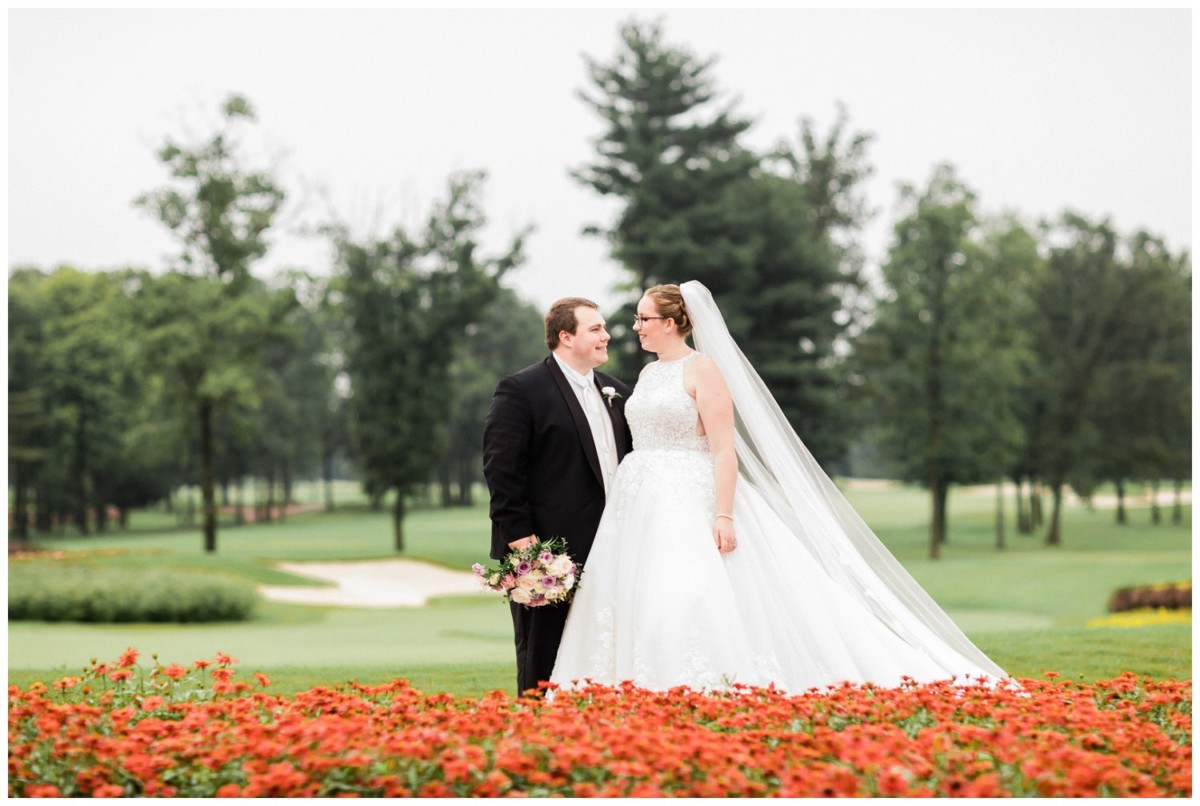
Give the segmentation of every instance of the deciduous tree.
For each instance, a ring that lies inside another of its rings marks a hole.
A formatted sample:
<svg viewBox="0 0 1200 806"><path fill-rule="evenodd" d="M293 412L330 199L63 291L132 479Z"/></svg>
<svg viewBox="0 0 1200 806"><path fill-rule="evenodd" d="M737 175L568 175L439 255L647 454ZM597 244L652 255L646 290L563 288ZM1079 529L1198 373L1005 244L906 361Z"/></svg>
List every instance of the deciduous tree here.
<svg viewBox="0 0 1200 806"><path fill-rule="evenodd" d="M394 491L393 523L395 550L404 550L403 524L407 499L418 486L429 483L446 453L450 417L458 392L451 378L455 355L498 292L498 278L522 260L523 233L500 258L480 257L478 236L486 221L478 201L484 174L476 172L453 176L447 200L436 206L423 231L414 237L399 227L388 240L355 242L344 230L336 234L345 311L351 335L348 345L347 368L351 384L351 420L359 468L366 492L374 498Z"/></svg>

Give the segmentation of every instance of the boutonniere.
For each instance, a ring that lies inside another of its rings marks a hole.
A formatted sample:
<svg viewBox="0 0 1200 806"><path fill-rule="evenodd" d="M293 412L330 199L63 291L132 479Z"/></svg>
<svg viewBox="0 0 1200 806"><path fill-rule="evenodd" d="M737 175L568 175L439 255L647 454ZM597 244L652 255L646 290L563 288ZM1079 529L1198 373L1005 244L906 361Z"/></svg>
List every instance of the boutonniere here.
<svg viewBox="0 0 1200 806"><path fill-rule="evenodd" d="M616 391L614 387L610 386L605 386L601 388L601 393L605 398L610 409L612 408L614 398L620 398L623 396Z"/></svg>

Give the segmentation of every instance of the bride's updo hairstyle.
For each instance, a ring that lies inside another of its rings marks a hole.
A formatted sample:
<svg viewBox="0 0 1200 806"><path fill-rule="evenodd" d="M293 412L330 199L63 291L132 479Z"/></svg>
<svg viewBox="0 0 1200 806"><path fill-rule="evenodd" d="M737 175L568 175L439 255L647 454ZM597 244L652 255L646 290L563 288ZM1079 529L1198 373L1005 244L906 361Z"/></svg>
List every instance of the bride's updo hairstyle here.
<svg viewBox="0 0 1200 806"><path fill-rule="evenodd" d="M647 289L644 294L652 299L659 315L674 321L680 334L686 336L692 332L692 324L687 312L679 286L675 284L664 284Z"/></svg>

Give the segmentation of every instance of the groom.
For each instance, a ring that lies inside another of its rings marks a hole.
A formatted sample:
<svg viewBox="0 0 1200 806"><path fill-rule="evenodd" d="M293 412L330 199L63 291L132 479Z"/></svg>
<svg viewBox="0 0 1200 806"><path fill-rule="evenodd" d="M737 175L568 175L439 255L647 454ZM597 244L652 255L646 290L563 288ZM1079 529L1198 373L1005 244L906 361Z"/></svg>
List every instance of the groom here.
<svg viewBox="0 0 1200 806"><path fill-rule="evenodd" d="M605 496L620 459L630 450L632 441L623 411L630 389L615 378L593 371L608 359L607 347L610 337L595 302L573 296L555 302L545 316L546 342L552 353L545 360L500 379L485 424L483 444L484 474L489 488L492 529L491 557L498 560L538 539L562 538L577 565L586 562L605 503ZM550 678L569 608L563 605L531 608L511 602L515 634L519 694Z"/></svg>

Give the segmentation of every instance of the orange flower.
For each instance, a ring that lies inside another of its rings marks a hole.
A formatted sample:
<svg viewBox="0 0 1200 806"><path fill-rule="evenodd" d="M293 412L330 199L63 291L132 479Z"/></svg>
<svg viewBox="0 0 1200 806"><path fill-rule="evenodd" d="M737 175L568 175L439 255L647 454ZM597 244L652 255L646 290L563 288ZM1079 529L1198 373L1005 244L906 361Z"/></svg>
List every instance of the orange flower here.
<svg viewBox="0 0 1200 806"><path fill-rule="evenodd" d="M24 788L24 796L32 798L56 798L61 797L61 791L57 786L53 785L30 784Z"/></svg>
<svg viewBox="0 0 1200 806"><path fill-rule="evenodd" d="M123 668L128 668L135 665L140 654L137 649L130 647L120 656L117 665Z"/></svg>
<svg viewBox="0 0 1200 806"><path fill-rule="evenodd" d="M162 669L162 674L167 677L173 680L183 679L188 673L187 669L177 664L170 664Z"/></svg>
<svg viewBox="0 0 1200 806"><path fill-rule="evenodd" d="M174 694L146 695L135 709L120 692L104 691L70 704L48 700L45 685L9 689L9 795L59 794L55 781L72 781L80 795L135 777L139 794L267 797L402 796L506 797L536 795L587 797L844 796L848 795L1000 797L1191 796L1191 682L1142 680L1133 675L1087 685L1067 680L1023 680L1021 688L965 683L904 684L893 689L848 684L796 694L744 687L708 694L685 689L654 693L628 685L557 691L551 701L492 692L479 699L421 694L403 680L379 686L319 687L286 698L257 688L233 681L234 669L224 664L214 672L215 699L173 701Z"/></svg>

